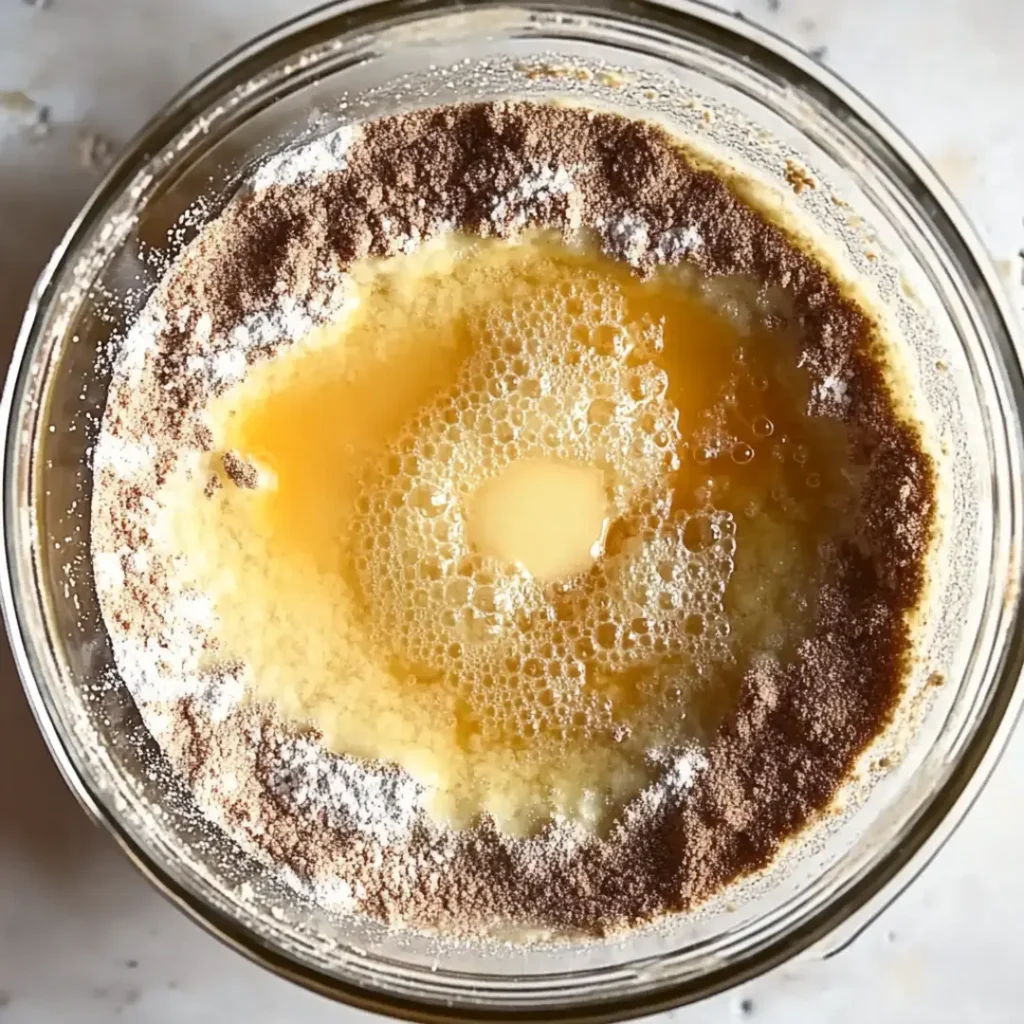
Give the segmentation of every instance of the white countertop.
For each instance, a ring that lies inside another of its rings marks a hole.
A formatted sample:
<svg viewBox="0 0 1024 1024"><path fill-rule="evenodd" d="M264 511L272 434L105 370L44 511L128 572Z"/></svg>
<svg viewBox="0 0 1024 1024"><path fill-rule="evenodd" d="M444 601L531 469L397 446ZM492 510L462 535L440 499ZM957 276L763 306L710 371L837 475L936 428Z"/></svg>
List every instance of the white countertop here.
<svg viewBox="0 0 1024 1024"><path fill-rule="evenodd" d="M91 826L56 774L26 706L6 649L0 659L0 1024L126 1020L157 1024L176 1022L369 1022L373 1017L341 1008L264 973L201 932L151 890L103 833ZM0 349L9 351L32 281L97 177L105 146L122 144L182 84L243 39L305 8L299 0L35 0L0 0ZM1018 987L1024 938L1024 732L1019 735L966 823L921 878L854 946L833 960L786 966L737 991L661 1018L687 1024L740 1021L762 1024L1005 1024L1024 1020L1024 989ZM1018 251L1024 240L1024 2L1015 0L736 0L743 14L812 50L882 108L935 165L974 219L1012 289L1019 287Z"/></svg>

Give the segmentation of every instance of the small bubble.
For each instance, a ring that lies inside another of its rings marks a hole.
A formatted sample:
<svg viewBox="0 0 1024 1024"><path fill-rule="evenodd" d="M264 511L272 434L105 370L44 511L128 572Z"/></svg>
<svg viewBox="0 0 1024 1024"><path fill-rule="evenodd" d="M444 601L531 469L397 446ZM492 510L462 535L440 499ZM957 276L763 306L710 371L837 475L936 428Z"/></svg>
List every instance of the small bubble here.
<svg viewBox="0 0 1024 1024"><path fill-rule="evenodd" d="M576 657L581 661L585 662L593 659L596 649L592 640L588 637L584 636L576 643L574 651Z"/></svg>
<svg viewBox="0 0 1024 1024"><path fill-rule="evenodd" d="M745 442L740 441L733 445L730 455L733 462L739 465L743 465L749 463L754 457L755 453L753 448Z"/></svg>
<svg viewBox="0 0 1024 1024"><path fill-rule="evenodd" d="M705 624L702 616L695 613L688 614L684 621L684 631L688 636L699 637L704 633Z"/></svg>
<svg viewBox="0 0 1024 1024"><path fill-rule="evenodd" d="M507 444L511 442L515 439L515 430L511 424L504 420L498 423L495 431L495 435L498 441L503 444Z"/></svg>
<svg viewBox="0 0 1024 1024"><path fill-rule="evenodd" d="M444 573L444 567L441 561L434 556L427 556L421 563L421 573L424 579L429 580L440 580Z"/></svg>
<svg viewBox="0 0 1024 1024"><path fill-rule="evenodd" d="M705 516L693 516L686 522L683 532L683 543L690 552L699 552L710 546L715 540L713 526Z"/></svg>
<svg viewBox="0 0 1024 1024"><path fill-rule="evenodd" d="M529 657L523 663L523 672L527 677L536 679L545 676L544 663L539 657Z"/></svg>
<svg viewBox="0 0 1024 1024"><path fill-rule="evenodd" d="M807 475L805 482L808 487L814 489L819 488L821 483L820 474L813 472Z"/></svg>
<svg viewBox="0 0 1024 1024"><path fill-rule="evenodd" d="M587 415L588 422L593 425L604 426L611 424L615 417L616 407L615 402L610 399L599 398L594 400L589 407Z"/></svg>
<svg viewBox="0 0 1024 1024"><path fill-rule="evenodd" d="M409 494L409 505L426 516L433 517L440 515L444 510L447 504L445 496L428 485L422 484L415 487Z"/></svg>
<svg viewBox="0 0 1024 1024"><path fill-rule="evenodd" d="M621 328L615 324L604 323L597 326L591 333L590 341L592 346L599 354L609 356L624 353L626 349L624 334Z"/></svg>
<svg viewBox="0 0 1024 1024"><path fill-rule="evenodd" d="M774 423L767 417L759 414L753 421L751 425L753 432L760 437L770 437L774 431Z"/></svg>

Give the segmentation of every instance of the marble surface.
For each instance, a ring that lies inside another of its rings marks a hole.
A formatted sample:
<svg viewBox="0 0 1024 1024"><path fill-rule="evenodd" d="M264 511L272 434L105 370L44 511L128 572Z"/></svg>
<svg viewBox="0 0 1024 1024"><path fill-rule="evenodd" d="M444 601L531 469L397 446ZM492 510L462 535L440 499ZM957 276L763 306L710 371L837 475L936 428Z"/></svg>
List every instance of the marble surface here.
<svg viewBox="0 0 1024 1024"><path fill-rule="evenodd" d="M5 649L0 660L0 1024L70 1021L85 1024L121 1019L156 1024L237 1019L252 1022L369 1022L371 1017L330 1004L262 972L202 933L163 901L127 864L108 837L88 823L53 769L22 696ZM304 8L298 0L50 0L0 0L0 348L8 352L33 278L97 178L108 151L123 142L186 80L246 37ZM964 826L922 877L851 949L831 961L790 964L730 994L660 1018L686 1024L747 1020L761 1024L862 1024L1001 1024L1024 1020L1018 974L1024 941L1024 820L1024 734L1020 734ZM880 106L936 166L975 220L1011 288L1019 288L1018 250L1024 242L1024 5L1017 0L739 0L740 12L812 51Z"/></svg>

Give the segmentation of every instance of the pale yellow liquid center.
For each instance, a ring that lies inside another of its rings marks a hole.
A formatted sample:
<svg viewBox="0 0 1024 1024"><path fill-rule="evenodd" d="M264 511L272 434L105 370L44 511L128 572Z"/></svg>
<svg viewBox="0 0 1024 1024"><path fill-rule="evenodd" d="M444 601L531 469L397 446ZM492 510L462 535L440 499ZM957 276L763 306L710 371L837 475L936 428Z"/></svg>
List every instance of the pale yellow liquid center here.
<svg viewBox="0 0 1024 1024"><path fill-rule="evenodd" d="M528 458L513 462L499 475L483 484L468 500L466 522L467 540L476 551L504 562L519 565L535 578L547 582L569 577L586 570L601 554L610 511L603 472L598 468L539 458Z"/></svg>
<svg viewBox="0 0 1024 1024"><path fill-rule="evenodd" d="M165 492L169 530L192 585L215 601L219 647L210 658L245 663L254 700L273 702L287 719L316 728L337 752L400 763L429 789L428 807L439 819L464 826L486 811L509 831L526 832L557 812L598 828L653 776L651 754L704 740L731 704L752 657L785 655L814 613L819 547L842 522L854 483L841 425L804 417L808 385L790 338L751 326L757 284L703 282L691 271L665 270L646 283L601 254L537 233L515 243L448 237L410 255L359 264L352 271L353 309L342 319L259 365L207 409L217 448L189 473L179 472ZM260 468L261 487L246 491L228 482L209 499L202 488L229 448Z"/></svg>

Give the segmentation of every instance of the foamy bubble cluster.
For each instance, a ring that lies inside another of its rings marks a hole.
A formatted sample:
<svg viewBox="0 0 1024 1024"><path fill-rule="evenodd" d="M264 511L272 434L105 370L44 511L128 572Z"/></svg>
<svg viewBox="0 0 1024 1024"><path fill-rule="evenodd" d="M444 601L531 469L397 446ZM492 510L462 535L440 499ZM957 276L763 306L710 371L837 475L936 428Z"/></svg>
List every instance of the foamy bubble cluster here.
<svg viewBox="0 0 1024 1024"><path fill-rule="evenodd" d="M630 319L620 292L596 275L582 273L572 282L538 287L536 281L491 312L456 385L419 413L371 476L358 506L356 569L379 641L421 676L435 676L458 692L468 720L484 738L622 728L627 712L614 697L619 679L639 668L672 667L673 686L703 675L726 654L729 629L721 600L733 568L736 529L730 514L709 508L688 515L672 511L669 481L678 464L678 412L666 396L667 374L651 360L664 343L659 322ZM516 460L540 457L601 468L612 516L614 543L587 573L546 585L515 564L503 564L470 548L464 515L470 495Z"/></svg>

